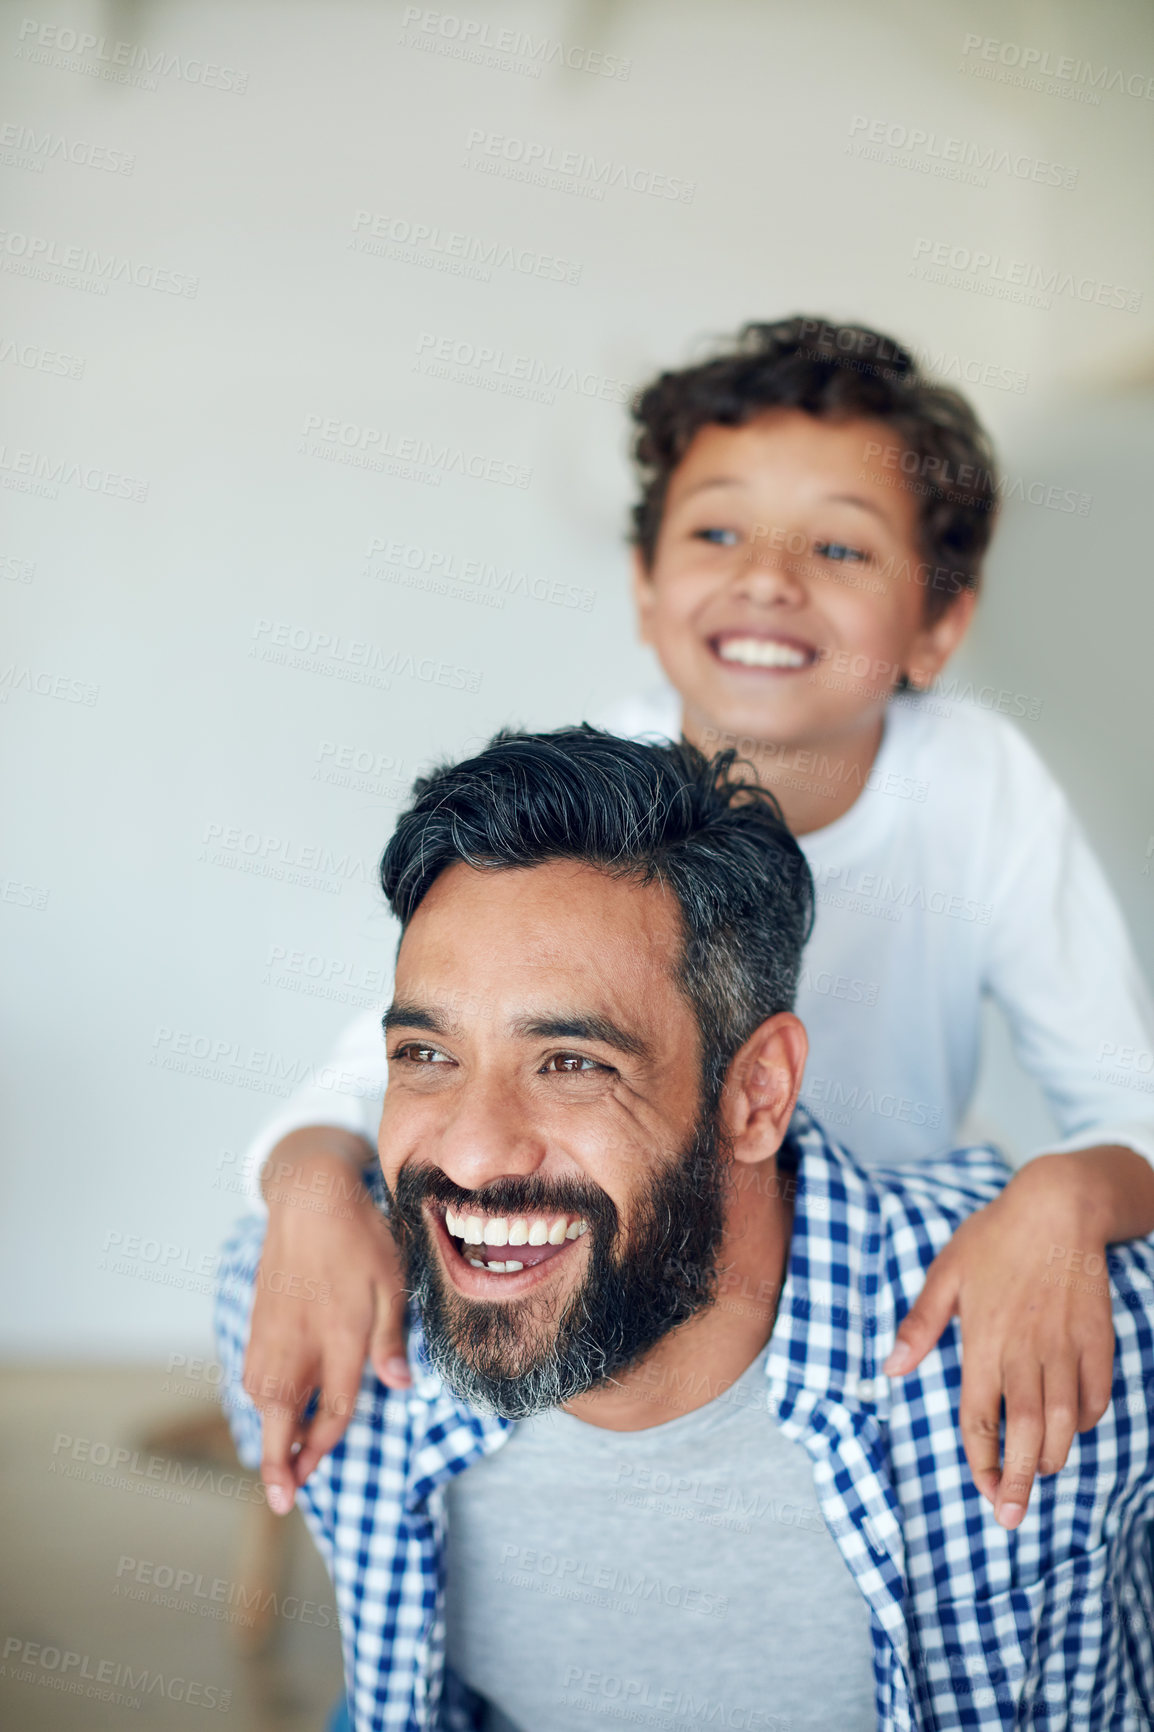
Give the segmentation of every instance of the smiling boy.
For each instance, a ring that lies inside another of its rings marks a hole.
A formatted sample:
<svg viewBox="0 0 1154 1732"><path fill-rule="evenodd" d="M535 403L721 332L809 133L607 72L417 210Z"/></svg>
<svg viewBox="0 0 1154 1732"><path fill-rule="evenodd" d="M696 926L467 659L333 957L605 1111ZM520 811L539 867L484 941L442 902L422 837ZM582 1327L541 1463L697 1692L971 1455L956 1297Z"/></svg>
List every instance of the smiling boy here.
<svg viewBox="0 0 1154 1732"><path fill-rule="evenodd" d="M992 996L1006 1013L1020 1056L1045 1089L1061 1135L965 1225L937 1259L886 1369L911 1371L956 1310L966 1351L961 1428L974 1479L1008 1528L1021 1522L1036 1472L1060 1469L1074 1434L1099 1420L1110 1399L1113 1332L1104 1283L1059 1284L1046 1260L1055 1245L1079 1260L1102 1258L1107 1244L1154 1230L1154 1129L1141 1099L1101 1072L1097 1054L1109 1045L1154 1051L1149 1003L1112 897L1059 789L1023 737L999 715L923 697L969 624L997 499L993 453L964 400L921 376L908 354L863 328L799 318L750 327L716 357L660 377L638 400L635 590L642 627L672 685L654 701L629 702L607 719L622 734L684 735L707 751L737 743L799 837L817 885L817 922L805 956L797 1005L811 1042L802 1098L867 1165L919 1164L951 1148L977 1079L982 1001ZM261 1292L254 1314L248 1386L266 1404L265 1477L281 1508L344 1429L367 1346L382 1381L405 1384L396 1263L386 1228L353 1175L372 1153L374 1104L304 1093L260 1141L270 1200L269 1255L333 1286L327 1311ZM344 1195L328 1214L291 1208L293 1186L325 1175ZM350 1031L345 1068L381 1068L379 1036L369 1016ZM306 1426L302 1410L312 1387L322 1388L320 1415Z"/></svg>

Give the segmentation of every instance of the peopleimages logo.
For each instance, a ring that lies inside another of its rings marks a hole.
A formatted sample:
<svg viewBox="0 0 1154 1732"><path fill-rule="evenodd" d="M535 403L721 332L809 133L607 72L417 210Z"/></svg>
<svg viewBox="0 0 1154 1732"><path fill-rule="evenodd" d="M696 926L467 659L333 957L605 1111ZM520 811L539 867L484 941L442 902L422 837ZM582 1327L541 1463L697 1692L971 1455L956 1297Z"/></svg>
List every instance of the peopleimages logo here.
<svg viewBox="0 0 1154 1732"><path fill-rule="evenodd" d="M1070 87L1089 87L1093 92L1107 91L1147 100L1154 99L1154 76L1148 73L1126 72L1105 62L1099 67L1075 57L1055 54L1048 48L1040 48L971 33L964 37L962 54L969 62L965 70L977 71L983 62L990 66L1012 71L1026 80L1052 79Z"/></svg>
<svg viewBox="0 0 1154 1732"><path fill-rule="evenodd" d="M68 1693L112 1701L139 1709L144 1696L161 1696L171 1702L225 1712L231 1704L231 1691L220 1686L151 1671L147 1667L88 1655L15 1636L6 1637L3 1653L3 1669L8 1676L20 1682L47 1683ZM131 1693L128 1698L114 1693L122 1690Z"/></svg>
<svg viewBox="0 0 1154 1732"><path fill-rule="evenodd" d="M83 245L63 243L53 238L0 228L0 268L20 274L41 275L46 270L60 272L91 285L94 292L105 293L110 282L122 282L143 289L190 298L197 298L199 278L158 267L148 262L112 253L102 253Z"/></svg>
<svg viewBox="0 0 1154 1732"><path fill-rule="evenodd" d="M538 79L545 67L563 66L571 70L619 80L628 79L632 63L628 58L546 36L536 38L527 31L512 27L494 27L491 22L411 5L404 9L400 45Z"/></svg>
<svg viewBox="0 0 1154 1732"><path fill-rule="evenodd" d="M988 174L1002 174L1037 184L1070 189L1076 187L1080 170L1029 153L976 142L919 126L855 115L850 123L847 152L874 161L943 177L968 180L973 184L986 187Z"/></svg>
<svg viewBox="0 0 1154 1732"><path fill-rule="evenodd" d="M545 143L473 127L467 137L464 167L570 192L597 200L603 199L606 188L625 190L656 198L692 203L697 183L610 158L600 159L583 150L562 150Z"/></svg>
<svg viewBox="0 0 1154 1732"><path fill-rule="evenodd" d="M355 212L352 224L354 239L348 244L355 250L395 261L490 281L492 269L507 269L519 275L572 285L579 283L583 269L582 264L531 248L481 237L426 222L360 209Z"/></svg>
<svg viewBox="0 0 1154 1732"><path fill-rule="evenodd" d="M925 281L959 288L1048 310L1052 304L1052 297L1065 296L1084 303L1135 313L1140 310L1143 295L1138 289L1122 286L1055 266L1038 264L929 237L919 237L914 243L910 275Z"/></svg>
<svg viewBox="0 0 1154 1732"><path fill-rule="evenodd" d="M216 62L121 40L112 42L105 36L25 17L19 27L17 58L156 91L158 77L174 77L180 81L239 95L247 89L248 73Z"/></svg>
<svg viewBox="0 0 1154 1732"><path fill-rule="evenodd" d="M132 175L136 160L134 154L49 131L37 133L32 126L15 122L0 124L0 159L12 166L32 168L36 172L42 172L46 162L59 161L107 172Z"/></svg>

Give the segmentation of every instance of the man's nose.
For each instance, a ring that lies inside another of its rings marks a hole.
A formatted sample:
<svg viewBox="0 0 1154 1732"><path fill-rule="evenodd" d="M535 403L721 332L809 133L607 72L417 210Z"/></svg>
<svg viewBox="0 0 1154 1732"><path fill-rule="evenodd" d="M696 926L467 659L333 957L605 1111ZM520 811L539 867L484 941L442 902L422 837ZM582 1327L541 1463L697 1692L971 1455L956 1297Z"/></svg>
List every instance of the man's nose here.
<svg viewBox="0 0 1154 1732"><path fill-rule="evenodd" d="M502 1177L524 1176L537 1171L546 1156L545 1140L536 1133L513 1089L506 1083L475 1078L457 1096L452 1117L443 1130L435 1158L442 1171L464 1190L477 1190Z"/></svg>

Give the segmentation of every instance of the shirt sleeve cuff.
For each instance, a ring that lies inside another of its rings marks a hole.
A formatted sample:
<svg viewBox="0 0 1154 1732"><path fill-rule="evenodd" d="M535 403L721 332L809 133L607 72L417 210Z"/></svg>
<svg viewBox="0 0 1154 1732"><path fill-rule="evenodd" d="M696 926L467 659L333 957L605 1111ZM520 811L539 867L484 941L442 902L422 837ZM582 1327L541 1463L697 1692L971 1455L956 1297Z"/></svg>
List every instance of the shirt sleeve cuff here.
<svg viewBox="0 0 1154 1732"><path fill-rule="evenodd" d="M1041 1154L1075 1152L1100 1146L1114 1145L1131 1148L1154 1167L1154 1125L1136 1122L1096 1125L1059 1141L1047 1143L1044 1147L1034 1149L1027 1159L1032 1159Z"/></svg>
<svg viewBox="0 0 1154 1732"><path fill-rule="evenodd" d="M381 1112L381 1096L376 1094L366 1099L318 1089L304 1091L276 1118L264 1126L241 1157L239 1178L243 1184L243 1194L261 1212L267 1211L267 1205L261 1191L261 1180L265 1163L274 1147L291 1132L314 1126L332 1126L359 1135L371 1144L375 1143Z"/></svg>

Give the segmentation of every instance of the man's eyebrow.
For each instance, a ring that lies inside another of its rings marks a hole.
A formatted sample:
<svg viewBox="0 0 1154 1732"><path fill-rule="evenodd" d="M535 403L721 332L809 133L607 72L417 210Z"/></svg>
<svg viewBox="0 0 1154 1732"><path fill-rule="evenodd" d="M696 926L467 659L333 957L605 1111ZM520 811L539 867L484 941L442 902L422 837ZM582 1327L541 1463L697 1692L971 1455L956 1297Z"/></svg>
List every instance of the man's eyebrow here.
<svg viewBox="0 0 1154 1732"><path fill-rule="evenodd" d="M446 1036L453 1031L449 1021L432 1009L415 1004L401 1001L392 1003L382 1016L382 1029L386 1033L398 1027L415 1028Z"/></svg>
<svg viewBox="0 0 1154 1732"><path fill-rule="evenodd" d="M574 1015L523 1018L514 1023L514 1032L519 1036L533 1038L587 1040L599 1043L640 1059L650 1058L650 1047L639 1036L624 1029L610 1018L596 1014L579 1013Z"/></svg>

